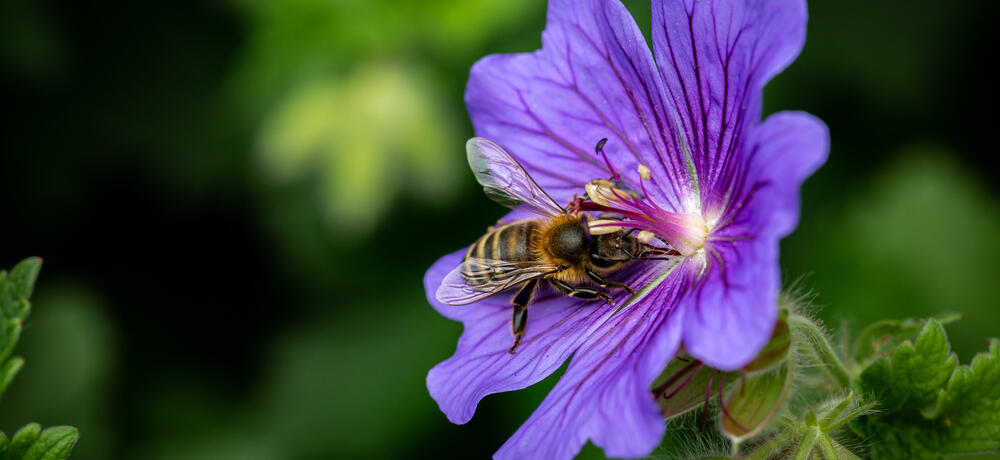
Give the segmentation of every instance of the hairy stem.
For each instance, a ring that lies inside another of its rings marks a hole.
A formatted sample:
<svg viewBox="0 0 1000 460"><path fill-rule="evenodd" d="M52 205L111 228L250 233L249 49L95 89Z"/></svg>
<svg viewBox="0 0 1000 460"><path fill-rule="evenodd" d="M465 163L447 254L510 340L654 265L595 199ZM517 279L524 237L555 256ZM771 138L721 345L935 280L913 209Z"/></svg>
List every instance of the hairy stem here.
<svg viewBox="0 0 1000 460"><path fill-rule="evenodd" d="M788 322L792 330L802 334L811 347L812 354L819 364L824 373L843 388L848 388L851 380L850 373L838 355L834 350L826 336L816 324L804 317L797 315L789 315Z"/></svg>
<svg viewBox="0 0 1000 460"><path fill-rule="evenodd" d="M746 460L765 460L773 454L777 452L794 437L795 433L793 430L784 430L764 444L755 449L750 455L746 457Z"/></svg>
<svg viewBox="0 0 1000 460"><path fill-rule="evenodd" d="M823 456L827 460L839 460L831 438L828 435L824 434L819 436L818 441L818 445Z"/></svg>
<svg viewBox="0 0 1000 460"><path fill-rule="evenodd" d="M807 460L818 438L821 434L820 428L817 425L808 427L804 436L796 450L793 457L793 460Z"/></svg>

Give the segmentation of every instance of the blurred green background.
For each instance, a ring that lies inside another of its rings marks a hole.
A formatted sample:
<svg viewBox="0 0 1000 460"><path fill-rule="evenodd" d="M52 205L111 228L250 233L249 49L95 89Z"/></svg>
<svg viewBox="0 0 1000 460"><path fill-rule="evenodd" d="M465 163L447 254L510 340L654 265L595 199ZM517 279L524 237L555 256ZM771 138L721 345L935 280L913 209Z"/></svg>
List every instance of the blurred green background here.
<svg viewBox="0 0 1000 460"><path fill-rule="evenodd" d="M461 100L469 68L481 55L536 50L544 24L545 2L469 0L437 2L330 0L87 3L9 0L0 3L0 99L7 115L0 138L0 266L9 267L26 256L41 255L46 262L18 351L28 362L0 404L0 429L10 433L28 421L77 425L83 433L73 459L267 459L485 457L498 448L543 398L554 377L530 390L487 398L467 426L450 425L424 390L425 372L452 352L462 327L435 314L423 298L422 274L437 257L471 242L504 211L484 197L466 167L463 144L473 134ZM994 56L994 2L881 1L811 2L807 45L798 61L766 88L766 112L796 108L817 114L831 126L831 160L804 186L802 224L781 246L784 277L814 291L821 316L834 326L846 317L855 329L877 319L959 311L968 318L948 328L963 363L1000 331L996 284L1000 277L1000 204L995 160L996 80L984 67ZM628 1L642 28L648 32L649 4Z"/></svg>

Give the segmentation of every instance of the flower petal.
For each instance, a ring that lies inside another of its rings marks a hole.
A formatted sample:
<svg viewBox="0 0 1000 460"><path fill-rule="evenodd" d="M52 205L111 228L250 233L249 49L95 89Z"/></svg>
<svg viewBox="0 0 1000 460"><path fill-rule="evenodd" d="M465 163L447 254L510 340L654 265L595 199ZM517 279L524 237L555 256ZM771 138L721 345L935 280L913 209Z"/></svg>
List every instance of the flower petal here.
<svg viewBox="0 0 1000 460"><path fill-rule="evenodd" d="M798 54L804 44L806 12L805 0L738 0L726 1L667 0L653 2L653 41L657 60L667 92L669 115L676 123L696 171L703 208L710 211L714 200L723 198L737 176L733 170L735 160L742 152L741 139L760 117L762 88L768 80L788 65Z"/></svg>
<svg viewBox="0 0 1000 460"><path fill-rule="evenodd" d="M689 194L683 181L662 178L685 177L687 169L681 157L667 154L669 148L661 133L673 133L672 123L667 121L662 82L644 38L625 7L618 1L590 0L578 2L552 0L549 4L547 26L543 34L543 49L531 54L493 55L482 59L472 68L466 94L466 101L477 135L494 140L509 150L535 178L538 183L559 202L565 202L582 191L582 185L592 179L609 177L609 173L602 160L593 153L594 144L603 137L611 139L605 149L616 170L637 184L636 167L640 162L651 168L654 179L663 181L650 191L662 205L678 209L679 198Z"/></svg>
<svg viewBox="0 0 1000 460"><path fill-rule="evenodd" d="M777 297L780 287L780 275L778 267L778 241L795 227L798 219L798 197L800 184L824 162L828 151L828 134L824 124L810 115L798 112L783 112L771 116L752 131L748 144L747 182L731 213L725 214L710 237L706 250L707 268L699 284L685 300L686 318L683 343L690 353L715 368L728 370L738 368L752 359L769 338L777 312Z"/></svg>
<svg viewBox="0 0 1000 460"><path fill-rule="evenodd" d="M588 439L604 449L606 455L612 457L636 457L648 455L659 444L666 426L649 387L675 353L679 345L683 312L673 308L690 280L690 270L682 266L649 292L648 296L607 319L589 334L586 343L576 353L566 372L534 413L500 449L494 456L500 459L512 458L565 459L572 458Z"/></svg>
<svg viewBox="0 0 1000 460"><path fill-rule="evenodd" d="M753 217L751 225L761 234L783 237L788 234L797 226L799 214L799 193L802 182L816 171L826 160L829 150L829 134L826 125L819 119L805 112L785 111L771 115L753 131L747 147L750 152L747 156L749 165L746 175L755 184L761 184L756 189L752 186L743 194L749 201L747 215ZM740 229L735 227L728 232L737 233Z"/></svg>
<svg viewBox="0 0 1000 460"><path fill-rule="evenodd" d="M424 282L429 301L443 316L463 322L465 326L454 356L432 368L427 377L427 385L430 393L451 422L462 424L471 419L480 400L488 394L524 388L540 381L558 368L586 336L585 332L599 314L591 309L580 309L581 302L564 296L536 300L530 310L525 337L514 355L507 353L513 341L510 329L511 310L510 295L500 294L471 305L461 306L444 305L435 299L435 292L446 274L461 262L465 249L440 258L427 272Z"/></svg>
<svg viewBox="0 0 1000 460"><path fill-rule="evenodd" d="M690 354L716 369L734 370L752 360L760 349L768 340L777 315L777 299L780 288L777 237L759 237L748 241L744 240L711 242L706 249L707 267L697 286L684 300L685 317L684 346Z"/></svg>

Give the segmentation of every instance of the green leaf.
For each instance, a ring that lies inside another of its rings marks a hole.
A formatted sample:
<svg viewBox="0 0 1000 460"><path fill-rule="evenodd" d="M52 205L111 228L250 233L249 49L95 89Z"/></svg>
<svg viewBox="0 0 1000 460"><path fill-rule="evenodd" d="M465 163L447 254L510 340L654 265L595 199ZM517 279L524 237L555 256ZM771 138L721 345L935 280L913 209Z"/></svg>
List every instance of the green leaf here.
<svg viewBox="0 0 1000 460"><path fill-rule="evenodd" d="M861 374L861 386L874 393L879 400L880 412L863 416L858 426L870 440L871 458L943 458L948 455L1000 450L1000 341L992 339L988 352L978 354L969 365L957 365L957 358L952 354L943 328L937 320L931 319L925 323L914 341L903 341L891 355L877 358Z"/></svg>
<svg viewBox="0 0 1000 460"><path fill-rule="evenodd" d="M9 358L21 336L23 320L30 314L31 305L29 300L42 264L41 258L29 258L16 265L10 272L0 271L0 394L1 396L24 364L24 360L17 356ZM0 460L62 460L68 457L79 436L79 432L75 427L63 426L51 427L43 431L38 423L31 423L21 428L9 441L5 434L0 431Z"/></svg>
<svg viewBox="0 0 1000 460"><path fill-rule="evenodd" d="M29 423L23 427L14 435L9 444L7 455L7 460L19 460L38 439L41 431L41 426L37 423Z"/></svg>
<svg viewBox="0 0 1000 460"><path fill-rule="evenodd" d="M0 327L0 362L2 362L9 357L20 337L22 326L22 321L19 319L12 319L7 322L6 327Z"/></svg>
<svg viewBox="0 0 1000 460"><path fill-rule="evenodd" d="M8 359L15 347L20 337L23 321L30 311L30 304L29 300L41 267L42 259L33 257L20 262L8 272L0 270L0 396L24 364L23 359L17 357Z"/></svg>
<svg viewBox="0 0 1000 460"><path fill-rule="evenodd" d="M0 306L5 319L23 319L27 316L29 304L27 302L32 293L35 282L41 268L42 259L34 257L23 260L4 276L0 276Z"/></svg>
<svg viewBox="0 0 1000 460"><path fill-rule="evenodd" d="M20 370L24 363L24 359L19 357L15 357L10 359L1 365L0 366L0 395L2 395L7 387Z"/></svg>
<svg viewBox="0 0 1000 460"><path fill-rule="evenodd" d="M957 364L957 357L951 351L943 326L932 318L923 327L915 342L906 341L897 348L892 358L893 383L901 388L909 389L906 404L921 408L930 405L936 400L938 392L944 388Z"/></svg>
<svg viewBox="0 0 1000 460"><path fill-rule="evenodd" d="M69 456L79 437L79 430L70 426L56 426L41 430L40 424L32 423L21 428L15 435L11 441L7 442L7 437L0 432L0 459L5 460L64 460Z"/></svg>
<svg viewBox="0 0 1000 460"><path fill-rule="evenodd" d="M860 333L853 346L853 355L856 362L866 365L882 353L891 353L902 343L918 334L927 322L927 318L908 318L901 320L884 320L871 324ZM952 312L937 314L935 318L940 324L945 325L961 320L963 315Z"/></svg>
<svg viewBox="0 0 1000 460"><path fill-rule="evenodd" d="M22 460L61 460L67 458L75 445L79 437L79 430L74 427L68 426L57 426L48 428L42 432L38 439L27 451L22 458Z"/></svg>

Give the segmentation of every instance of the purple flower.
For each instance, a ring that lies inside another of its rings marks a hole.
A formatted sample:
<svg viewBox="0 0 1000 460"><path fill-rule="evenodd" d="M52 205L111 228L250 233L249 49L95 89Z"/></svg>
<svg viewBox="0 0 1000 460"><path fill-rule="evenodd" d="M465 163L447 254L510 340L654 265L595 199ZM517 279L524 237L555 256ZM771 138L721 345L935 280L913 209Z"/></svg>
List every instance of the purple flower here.
<svg viewBox="0 0 1000 460"><path fill-rule="evenodd" d="M461 262L465 249L442 257L426 273L425 285L431 304L446 317L465 323L455 354L429 371L428 390L452 423L470 421L479 401L488 394L524 388L545 378L572 355L567 371L535 412L496 453L496 458L570 458L590 439L612 457L647 456L659 442L666 426L650 390L651 384L682 345L690 355L717 369L736 369L750 361L768 339L776 318L779 287L778 241L798 223L798 186L826 159L828 134L823 122L802 112L780 112L760 121L762 86L796 57L803 45L806 14L804 0L687 0L652 2L654 56L626 8L616 0L550 1L542 49L533 53L487 56L472 68L465 99L477 134L502 144L557 203L568 203L592 181L618 172L631 190L645 190L641 198L590 185L591 209L603 205L631 218L624 224L652 231L683 255L671 261L635 261L614 278L641 289L635 296L613 290L616 305L575 299L544 290L529 307L531 319L516 354L510 355L510 295L504 293L467 306L445 306L434 297L444 276ZM606 138L610 169L590 148L600 138ZM504 220L526 217L517 210Z"/></svg>

